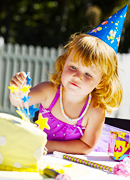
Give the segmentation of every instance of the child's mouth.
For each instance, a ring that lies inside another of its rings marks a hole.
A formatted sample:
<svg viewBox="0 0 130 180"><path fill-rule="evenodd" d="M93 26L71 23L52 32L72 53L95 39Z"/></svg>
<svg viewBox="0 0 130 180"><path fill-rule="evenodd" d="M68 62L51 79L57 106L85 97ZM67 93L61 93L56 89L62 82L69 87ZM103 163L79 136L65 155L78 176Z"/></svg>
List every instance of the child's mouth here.
<svg viewBox="0 0 130 180"><path fill-rule="evenodd" d="M75 83L71 82L72 85L78 87L80 87Z"/></svg>

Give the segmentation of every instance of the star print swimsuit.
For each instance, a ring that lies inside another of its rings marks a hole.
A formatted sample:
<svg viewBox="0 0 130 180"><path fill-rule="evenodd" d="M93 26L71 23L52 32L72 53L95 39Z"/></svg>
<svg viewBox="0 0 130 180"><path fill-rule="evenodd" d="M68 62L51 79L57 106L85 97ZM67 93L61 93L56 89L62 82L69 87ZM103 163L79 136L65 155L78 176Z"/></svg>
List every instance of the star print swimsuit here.
<svg viewBox="0 0 130 180"><path fill-rule="evenodd" d="M48 118L48 125L50 126L50 130L44 129L44 131L47 135L47 139L50 140L60 141L65 140L69 140L80 139L84 132L85 128L86 127L81 126L82 120L83 119L82 117L79 121L78 120L76 125L71 125L64 122L56 118L52 115L51 111L58 99L60 95L60 87L59 87L55 96L53 100L48 109L45 109L40 103L39 109L39 113L41 113L43 118ZM83 108L79 116L82 114L88 102L88 97Z"/></svg>

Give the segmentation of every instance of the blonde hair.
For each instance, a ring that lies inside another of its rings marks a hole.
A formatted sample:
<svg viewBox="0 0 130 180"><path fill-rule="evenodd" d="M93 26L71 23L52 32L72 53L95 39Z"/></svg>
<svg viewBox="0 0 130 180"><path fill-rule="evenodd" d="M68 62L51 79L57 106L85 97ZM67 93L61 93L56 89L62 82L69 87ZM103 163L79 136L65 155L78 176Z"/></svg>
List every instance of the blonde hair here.
<svg viewBox="0 0 130 180"><path fill-rule="evenodd" d="M106 110L106 111L111 112L119 107L120 104L122 99L122 87L119 79L118 72L118 66L117 57L115 51L109 46L104 42L98 38L85 34L73 34L69 42L64 48L67 48L67 51L62 54L62 55L58 57L55 63L55 69L54 73L50 76L50 81L54 83L57 87L61 82L61 75L67 58L71 53L75 54L73 56L73 60L79 59L81 60L82 58L82 64L86 66L91 66L93 63L99 71L102 72L102 76L101 81L97 87L92 91L92 97L95 101L94 102L94 107L100 107Z"/></svg>

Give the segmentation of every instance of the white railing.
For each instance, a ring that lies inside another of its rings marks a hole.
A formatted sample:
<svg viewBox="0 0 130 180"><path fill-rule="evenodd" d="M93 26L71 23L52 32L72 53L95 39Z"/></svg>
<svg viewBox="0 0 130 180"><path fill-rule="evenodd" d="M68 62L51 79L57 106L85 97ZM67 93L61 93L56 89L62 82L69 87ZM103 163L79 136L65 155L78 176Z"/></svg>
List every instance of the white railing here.
<svg viewBox="0 0 130 180"><path fill-rule="evenodd" d="M17 72L23 71L28 72L30 72L30 77L32 78L31 85L33 86L40 82L47 80L48 80L48 72L52 72L53 70L53 65L57 57L62 54L63 49L61 48L57 48L59 49L52 48L48 49L47 47L41 48L42 47L37 47L35 48L32 46L27 47L26 45L21 46L17 45L7 44L9 45L4 45L0 53L0 112L4 112L17 115L16 114L15 109L11 104L9 100L9 90L8 88L11 77Z"/></svg>
<svg viewBox="0 0 130 180"><path fill-rule="evenodd" d="M23 46L8 44L9 45L4 45L0 53L0 112L4 112L17 115L15 109L11 104L9 100L9 91L8 87L9 85L9 81L13 75L17 72L21 71L30 72L30 76L32 79L31 83L32 85L33 86L42 81L48 80L48 76L47 73L53 71L53 64L57 57L62 54L63 50L62 48L57 48L59 49L52 48L48 49L47 47L41 48L42 47L37 47L35 48L32 46L27 47L26 45L21 45ZM106 116L112 117L116 117L121 118L130 119L130 96L129 98L130 92L130 54L117 54L118 58L119 68L120 68L119 73L123 88L124 93L122 102L120 108L116 111L111 114L106 114Z"/></svg>

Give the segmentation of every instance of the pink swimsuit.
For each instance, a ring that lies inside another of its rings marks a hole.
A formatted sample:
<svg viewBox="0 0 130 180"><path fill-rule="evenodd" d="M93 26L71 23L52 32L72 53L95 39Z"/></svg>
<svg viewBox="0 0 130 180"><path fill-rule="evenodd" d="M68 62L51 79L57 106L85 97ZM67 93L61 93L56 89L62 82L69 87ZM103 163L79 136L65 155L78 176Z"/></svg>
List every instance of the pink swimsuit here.
<svg viewBox="0 0 130 180"><path fill-rule="evenodd" d="M44 131L47 135L47 139L50 140L58 140L56 141L69 140L80 139L84 132L85 128L86 127L81 126L82 120L83 118L78 121L76 125L71 125L64 122L56 118L52 115L51 111L58 99L60 94L60 87L59 87L55 96L51 104L48 109L45 109L40 103L39 109L39 113L41 113L43 118L48 118L48 125L50 126L50 130L44 129ZM83 108L80 114L81 115L85 108L88 102L88 97Z"/></svg>

